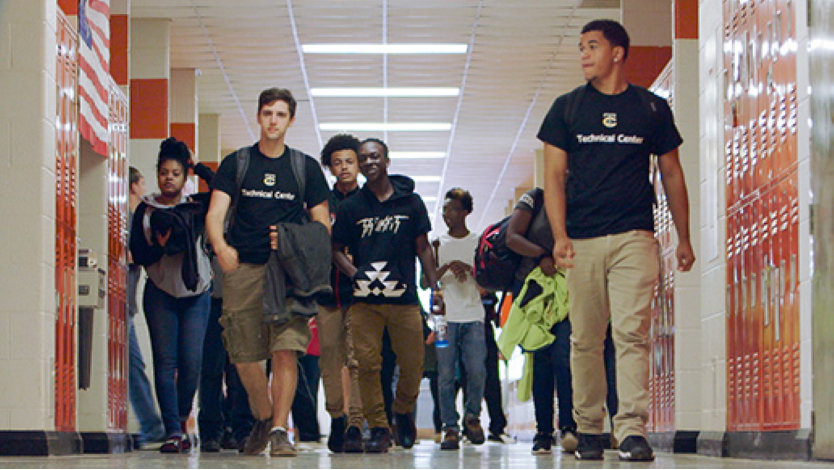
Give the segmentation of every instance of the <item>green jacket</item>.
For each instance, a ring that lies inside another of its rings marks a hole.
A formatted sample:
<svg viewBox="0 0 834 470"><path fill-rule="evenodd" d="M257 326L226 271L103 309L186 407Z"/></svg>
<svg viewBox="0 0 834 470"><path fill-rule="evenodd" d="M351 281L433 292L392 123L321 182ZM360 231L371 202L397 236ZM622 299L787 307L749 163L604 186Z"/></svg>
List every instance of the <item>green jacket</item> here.
<svg viewBox="0 0 834 470"><path fill-rule="evenodd" d="M556 338L549 332L555 324L567 318L570 306L564 271L559 269L554 276L546 276L538 266L526 278L523 286L511 309L498 341L498 347L504 357L509 358L517 345L526 351L534 351L551 344ZM526 352L524 370L518 389L518 398L522 401L529 400L532 387L533 353Z"/></svg>

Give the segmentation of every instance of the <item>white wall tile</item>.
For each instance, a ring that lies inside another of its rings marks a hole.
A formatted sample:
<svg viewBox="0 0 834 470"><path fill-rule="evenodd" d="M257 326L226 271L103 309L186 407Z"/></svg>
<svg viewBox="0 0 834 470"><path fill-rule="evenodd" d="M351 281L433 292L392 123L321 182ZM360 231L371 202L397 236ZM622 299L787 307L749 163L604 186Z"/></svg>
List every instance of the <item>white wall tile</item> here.
<svg viewBox="0 0 834 470"><path fill-rule="evenodd" d="M55 352L45 349L48 343L44 337L45 330L42 323L45 319L43 315L38 315L31 312L8 313L9 340L9 357L14 360L17 359L22 360L45 359ZM54 324L52 324L50 330L54 335Z"/></svg>
<svg viewBox="0 0 834 470"><path fill-rule="evenodd" d="M702 429L701 422L701 410L689 412L676 412L676 430L694 430L698 431Z"/></svg>
<svg viewBox="0 0 834 470"><path fill-rule="evenodd" d="M13 377L15 380L6 380L0 381L0 403L14 404L11 417L10 429L50 429L53 427L37 427L39 411L45 409L48 405L47 399L50 394L46 391L54 385L50 382L42 383L41 367L45 366L48 362L29 358L27 359L11 359L3 361L4 374L8 377ZM14 413L25 410L32 413L31 420L17 420L20 416Z"/></svg>
<svg viewBox="0 0 834 470"><path fill-rule="evenodd" d="M9 318L11 314L7 312L0 312L0 361L2 361L9 358L10 352L9 345L9 341L11 334L9 326ZM0 404L0 408L2 408L3 404ZM2 426L0 429L4 429Z"/></svg>
<svg viewBox="0 0 834 470"><path fill-rule="evenodd" d="M53 430L55 427L54 420L54 416L51 408L45 407L18 407L9 410L9 426L4 430Z"/></svg>
<svg viewBox="0 0 834 470"><path fill-rule="evenodd" d="M130 61L130 67L131 79L170 78L170 19L142 19L130 17L130 41L131 46Z"/></svg>

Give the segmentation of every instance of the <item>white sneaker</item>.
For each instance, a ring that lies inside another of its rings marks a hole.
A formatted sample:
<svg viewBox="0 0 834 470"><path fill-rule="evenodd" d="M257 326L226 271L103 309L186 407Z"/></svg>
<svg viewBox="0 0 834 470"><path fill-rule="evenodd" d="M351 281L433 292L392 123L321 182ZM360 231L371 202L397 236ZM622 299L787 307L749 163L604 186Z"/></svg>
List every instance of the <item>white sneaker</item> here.
<svg viewBox="0 0 834 470"><path fill-rule="evenodd" d="M488 437L488 441L495 442L505 444L510 444L518 442L515 438L505 433L500 433L502 434L497 435L490 433Z"/></svg>

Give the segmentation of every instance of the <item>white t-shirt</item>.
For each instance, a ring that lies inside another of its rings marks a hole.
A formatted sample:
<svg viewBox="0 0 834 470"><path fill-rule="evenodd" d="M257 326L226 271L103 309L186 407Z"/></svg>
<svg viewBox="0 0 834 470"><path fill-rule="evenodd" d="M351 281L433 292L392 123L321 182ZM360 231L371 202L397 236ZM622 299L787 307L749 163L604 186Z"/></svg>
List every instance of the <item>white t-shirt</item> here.
<svg viewBox="0 0 834 470"><path fill-rule="evenodd" d="M446 309L446 321L459 323L477 321L483 322L485 314L476 282L471 271L467 272L465 282L458 281L451 269L448 269L441 278L442 287ZM455 260L461 261L469 266L473 266L475 252L479 238L477 234L471 232L464 238L454 238L447 234L439 236L440 245L438 249L438 267Z"/></svg>

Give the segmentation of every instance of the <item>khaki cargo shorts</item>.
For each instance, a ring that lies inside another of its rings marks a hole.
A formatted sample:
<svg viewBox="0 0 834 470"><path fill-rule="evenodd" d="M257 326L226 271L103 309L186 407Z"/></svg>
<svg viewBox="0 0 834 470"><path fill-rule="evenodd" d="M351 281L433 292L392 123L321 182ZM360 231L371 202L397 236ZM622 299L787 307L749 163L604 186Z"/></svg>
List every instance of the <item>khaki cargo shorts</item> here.
<svg viewBox="0 0 834 470"><path fill-rule="evenodd" d="M222 335L224 345L233 364L257 362L269 358L273 352L284 350L296 351L301 354L305 353L311 337L307 319L295 315L290 322L278 325L267 324L263 322L263 282L266 266L246 263L241 263L235 271L222 274L223 290L223 312L219 321L224 330Z"/></svg>

